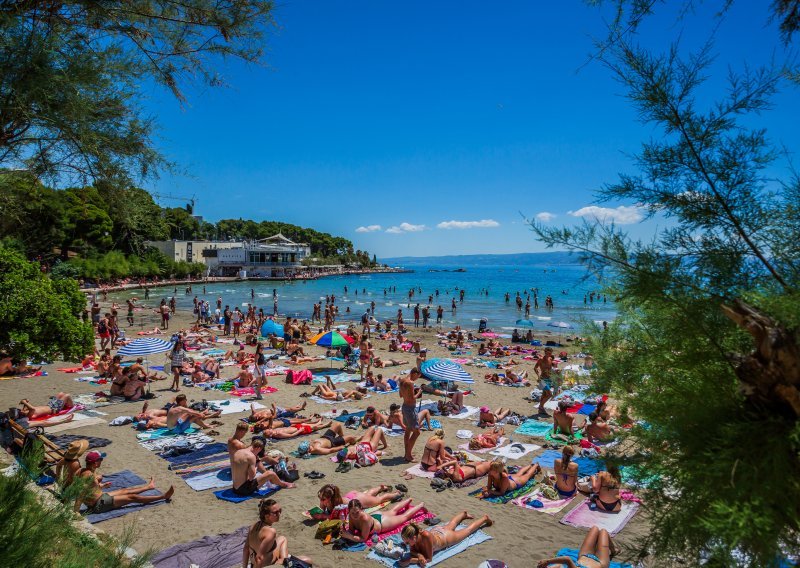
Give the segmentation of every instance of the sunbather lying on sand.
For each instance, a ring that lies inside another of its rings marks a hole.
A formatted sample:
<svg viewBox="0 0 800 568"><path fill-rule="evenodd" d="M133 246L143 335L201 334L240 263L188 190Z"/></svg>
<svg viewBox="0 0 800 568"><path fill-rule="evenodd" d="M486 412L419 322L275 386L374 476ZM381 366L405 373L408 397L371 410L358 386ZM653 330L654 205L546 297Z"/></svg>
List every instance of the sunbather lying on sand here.
<svg viewBox="0 0 800 568"><path fill-rule="evenodd" d="M326 377L326 384L318 384L310 394L312 395L316 395L327 400L340 401L348 399L355 400L359 400L363 399L366 389L338 391L329 377Z"/></svg>
<svg viewBox="0 0 800 568"><path fill-rule="evenodd" d="M17 365L14 365L11 357L6 357L1 359L0 360L0 376L8 376L29 374L37 372L41 370L41 366L35 367L28 366L25 362L21 362Z"/></svg>
<svg viewBox="0 0 800 568"><path fill-rule="evenodd" d="M439 468L438 474L447 479L451 480L455 483L461 483L467 480L474 479L487 475L492 465L492 461L470 461L462 463L455 459L441 464Z"/></svg>
<svg viewBox="0 0 800 568"><path fill-rule="evenodd" d="M457 526L466 520L475 519L465 511L452 518L447 524L436 526L426 531L415 523L411 523L402 530L401 535L403 542L410 548L411 554L410 558L401 560L397 563L401 566L407 566L411 564L417 564L423 566L431 561L435 553L459 543L482 528L490 526L494 523L487 514L475 520L465 528L456 530Z"/></svg>
<svg viewBox="0 0 800 568"><path fill-rule="evenodd" d="M364 507L358 499L353 499L348 502L348 510L349 530L342 531L341 536L346 539L357 543L369 541L372 535L379 535L396 529L416 516L418 512L424 508L424 502L412 506L412 500L408 499L399 503L393 508L369 515L364 511Z"/></svg>
<svg viewBox="0 0 800 568"><path fill-rule="evenodd" d="M271 526L281 518L282 508L274 499L265 499L259 503L259 520L251 526L244 544L242 566L256 568L275 565L284 565L285 560L293 558L288 551L288 542L286 537L278 535L276 530ZM295 558L311 566L311 559L299 556Z"/></svg>
<svg viewBox="0 0 800 568"><path fill-rule="evenodd" d="M579 550L577 564L571 557L556 557L542 560L537 563L537 568L608 568L616 552L613 542L608 532L595 526L589 530Z"/></svg>
<svg viewBox="0 0 800 568"><path fill-rule="evenodd" d="M408 364L408 360L400 360L388 358L384 360L381 357L377 356L374 357L372 365L377 368L383 368L403 365Z"/></svg>
<svg viewBox="0 0 800 568"><path fill-rule="evenodd" d="M352 445L356 443L356 437L344 435L342 422L336 422L330 422L328 430L320 437L310 442L308 448L309 453L316 455L324 455L333 454L348 446Z"/></svg>
<svg viewBox="0 0 800 568"><path fill-rule="evenodd" d="M481 434L470 439L469 448L475 450L487 448L492 448L496 447L499 441L504 436L505 431L503 426L495 426L491 432Z"/></svg>
<svg viewBox="0 0 800 568"><path fill-rule="evenodd" d="M319 507L323 511L316 520L333 519L345 519L347 514L347 505L349 501L355 499L359 500L363 508L370 508L396 500L403 494L399 491L393 491L391 486L385 485L369 489L363 492L357 491L349 491L343 498L337 485L329 484L322 487L318 493Z"/></svg>
<svg viewBox="0 0 800 568"><path fill-rule="evenodd" d="M63 411L69 410L75 406L70 394L61 392L56 395L51 397L46 406L34 406L26 399L20 400L20 414L30 420L45 416L58 414Z"/></svg>
<svg viewBox="0 0 800 568"><path fill-rule="evenodd" d="M273 402L270 408L264 409L256 409L254 403L251 403L251 415L249 418L249 422L254 423L267 420L270 418L294 418L298 412L300 412L306 408L308 402L303 402L303 404L292 407L277 407Z"/></svg>
<svg viewBox="0 0 800 568"><path fill-rule="evenodd" d="M505 465L501 459L497 459L492 462L487 480L487 485L483 493L484 496L501 496L509 492L524 486L541 468L539 464L528 465L520 468L513 476L508 473Z"/></svg>
<svg viewBox="0 0 800 568"><path fill-rule="evenodd" d="M506 418L511 413L510 409L501 407L493 412L486 406L482 406L480 409L479 424L477 424L481 427L494 426L500 421Z"/></svg>
<svg viewBox="0 0 800 568"><path fill-rule="evenodd" d="M315 420L310 419L304 422L288 426L278 427L273 427L274 422L282 419L276 419L270 418L267 422L266 426L262 432L265 437L275 439L289 439L309 434L322 429L330 427L332 423L331 421L323 422L318 418Z"/></svg>
<svg viewBox="0 0 800 568"><path fill-rule="evenodd" d="M95 451L87 452L85 459L86 467L80 470L76 477L90 479L91 486L87 489L88 493L76 499L75 512L79 511L82 503L88 507L87 514L94 514L105 513L125 506L132 503L143 504L151 503L163 500L169 502L174 492L172 485L163 495L144 496L140 493L156 488L152 477L147 485L122 489L106 493L102 490L109 486L110 482L106 483L102 482L102 476L98 471L106 454Z"/></svg>

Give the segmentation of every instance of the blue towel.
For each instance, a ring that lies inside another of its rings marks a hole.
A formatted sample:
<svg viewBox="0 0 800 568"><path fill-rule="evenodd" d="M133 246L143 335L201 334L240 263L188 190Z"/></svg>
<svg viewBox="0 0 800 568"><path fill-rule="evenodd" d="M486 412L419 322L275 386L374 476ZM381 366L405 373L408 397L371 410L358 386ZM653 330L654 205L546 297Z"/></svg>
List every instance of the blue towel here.
<svg viewBox="0 0 800 568"><path fill-rule="evenodd" d="M123 471L103 476L103 482L111 482L111 486L105 489L106 492L147 484L145 480L141 478L130 470L123 470ZM125 515L135 510L139 510L143 508L158 505L164 503L164 501L159 501L154 503L144 505L140 504L130 504L118 509L99 514L90 514L86 516L86 519L93 524ZM161 495L160 491L154 489L146 491L140 494L145 496L152 495Z"/></svg>
<svg viewBox="0 0 800 568"><path fill-rule="evenodd" d="M481 530L471 535L456 545L441 550L434 554L430 562L426 563L426 567L430 567L442 562L458 554L471 547L492 539L493 538ZM376 561L390 568L394 568L399 566L398 561L378 555L374 550L368 554L366 558ZM398 546L404 547L400 535L392 535L385 540L391 539ZM457 529L465 528L468 525L460 524Z"/></svg>
<svg viewBox="0 0 800 568"><path fill-rule="evenodd" d="M334 420L339 422L346 423L349 418L354 417L362 418L366 414L366 410L362 411L349 413L344 415L337 416Z"/></svg>
<svg viewBox="0 0 800 568"><path fill-rule="evenodd" d="M515 430L514 434L523 434L538 437L544 437L549 432L554 428L552 422L546 422L534 420L526 420Z"/></svg>
<svg viewBox="0 0 800 568"><path fill-rule="evenodd" d="M234 493L232 488L230 488L214 492L215 497L219 499L235 503L239 503L254 498L262 498L271 495L279 490L279 487L267 486L248 496L240 496Z"/></svg>
<svg viewBox="0 0 800 568"><path fill-rule="evenodd" d="M151 366L149 367L151 370L164 371L164 366L162 365L158 365L160 366Z"/></svg>
<svg viewBox="0 0 800 568"><path fill-rule="evenodd" d="M227 446L223 443L215 443L204 446L204 447L182 455L162 458L172 464L180 465L183 464L194 463L203 458L216 454L227 452Z"/></svg>
<svg viewBox="0 0 800 568"><path fill-rule="evenodd" d="M597 406L595 405L587 404L583 403L585 404L578 410L577 414L587 415L587 416L596 410Z"/></svg>
<svg viewBox="0 0 800 568"><path fill-rule="evenodd" d="M569 557L574 561L577 562L579 553L579 550L575 549L563 548L557 552L555 556L558 557L564 556ZM608 568L632 568L632 565L625 563L619 563L612 560Z"/></svg>
<svg viewBox="0 0 800 568"><path fill-rule="evenodd" d="M437 429L435 428L442 428L442 426L441 422L435 419L430 419L430 422L431 428Z"/></svg>
<svg viewBox="0 0 800 568"><path fill-rule="evenodd" d="M584 457L573 457L571 461L578 464L580 476L593 475L600 471L606 470L603 461ZM553 468L556 459L561 459L562 453L557 450L547 450L533 460L544 468Z"/></svg>

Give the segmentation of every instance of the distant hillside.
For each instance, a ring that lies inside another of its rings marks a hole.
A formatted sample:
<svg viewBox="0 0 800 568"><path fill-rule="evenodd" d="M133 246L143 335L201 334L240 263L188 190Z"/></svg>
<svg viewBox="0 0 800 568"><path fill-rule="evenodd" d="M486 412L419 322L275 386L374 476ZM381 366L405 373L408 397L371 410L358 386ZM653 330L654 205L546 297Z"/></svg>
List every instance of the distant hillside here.
<svg viewBox="0 0 800 568"><path fill-rule="evenodd" d="M451 266L455 267L464 266L519 265L575 265L579 263L576 255L568 252L543 252L538 253L494 254L462 255L418 257L403 257L383 258L378 261L393 266L403 266L407 267L418 266Z"/></svg>

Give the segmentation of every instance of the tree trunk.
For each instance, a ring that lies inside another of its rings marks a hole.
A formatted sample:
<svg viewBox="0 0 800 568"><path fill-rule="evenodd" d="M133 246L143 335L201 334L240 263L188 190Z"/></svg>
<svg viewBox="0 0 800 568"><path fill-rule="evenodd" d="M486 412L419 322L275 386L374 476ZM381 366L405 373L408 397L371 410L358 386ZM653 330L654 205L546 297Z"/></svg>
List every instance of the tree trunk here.
<svg viewBox="0 0 800 568"><path fill-rule="evenodd" d="M731 354L742 391L752 404L770 407L796 420L800 415L800 348L796 331L789 331L768 315L740 300L736 300L733 306L721 306L724 314L754 338L755 348L749 355Z"/></svg>

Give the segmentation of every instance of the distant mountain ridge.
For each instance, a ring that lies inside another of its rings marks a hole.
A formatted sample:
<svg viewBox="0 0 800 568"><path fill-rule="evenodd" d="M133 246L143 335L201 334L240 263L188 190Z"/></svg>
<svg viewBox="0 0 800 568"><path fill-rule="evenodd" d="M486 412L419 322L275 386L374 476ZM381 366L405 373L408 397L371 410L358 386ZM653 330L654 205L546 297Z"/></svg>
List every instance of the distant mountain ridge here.
<svg viewBox="0 0 800 568"><path fill-rule="evenodd" d="M575 265L579 264L577 255L569 252L557 252L494 254L454 255L420 257L401 257L379 258L379 262L394 266L450 266L457 267L461 266L478 265L488 266L493 265Z"/></svg>

